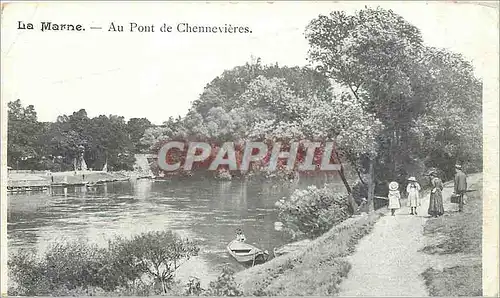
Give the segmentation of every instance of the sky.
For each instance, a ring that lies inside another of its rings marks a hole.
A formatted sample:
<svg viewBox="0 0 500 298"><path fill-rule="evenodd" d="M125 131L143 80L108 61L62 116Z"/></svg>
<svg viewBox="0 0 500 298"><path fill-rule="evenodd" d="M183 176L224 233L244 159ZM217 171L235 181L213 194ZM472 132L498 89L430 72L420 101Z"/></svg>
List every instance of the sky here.
<svg viewBox="0 0 500 298"><path fill-rule="evenodd" d="M487 52L492 41L498 40L498 21L497 9L477 4L457 4L449 2L323 2L186 3L163 2L135 3L92 2L78 3L11 3L2 9L2 103L18 99L25 105L34 104L40 121L55 121L57 117L84 108L90 117L101 115L120 115L126 118L145 117L156 124L160 124L171 116L185 115L193 101L198 98L206 84L226 70L250 61L254 57L260 57L263 64L274 63L290 66L302 66L307 64L308 43L304 36L304 30L309 21L321 14L327 14L334 10L345 10L350 13L369 5L392 9L421 30L426 45L446 48L462 54L473 63L478 77L486 75L491 52ZM180 22L204 25L222 25L226 24L250 26L252 34L206 34L107 32L110 22L127 26L131 22L158 27L164 23L175 25ZM40 32L40 21L81 24L88 29L83 32ZM34 23L36 30L17 30L18 21ZM89 30L90 26L104 27L102 30Z"/></svg>

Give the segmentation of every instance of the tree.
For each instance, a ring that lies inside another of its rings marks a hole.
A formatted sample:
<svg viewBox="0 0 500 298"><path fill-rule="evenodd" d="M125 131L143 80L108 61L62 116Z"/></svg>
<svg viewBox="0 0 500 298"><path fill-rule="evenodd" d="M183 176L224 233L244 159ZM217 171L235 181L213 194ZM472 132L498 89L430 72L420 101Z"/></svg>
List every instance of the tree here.
<svg viewBox="0 0 500 298"><path fill-rule="evenodd" d="M8 134L7 138L8 160L8 164L13 168L29 166L28 161L39 158L39 144L38 139L40 135L42 127L37 120L37 114L32 104L24 108L19 99L8 103Z"/></svg>
<svg viewBox="0 0 500 298"><path fill-rule="evenodd" d="M115 258L120 262L117 266L117 270L129 272L134 276L137 270L140 272L149 276L161 285L164 293L167 293L175 274L176 270L186 261L198 254L199 249L193 242L181 238L171 231L155 231L137 235L130 239L123 239L119 238L110 243L110 248L119 257Z"/></svg>
<svg viewBox="0 0 500 298"><path fill-rule="evenodd" d="M134 152L139 153L149 149L140 142L140 141L144 134L147 128L151 127L151 122L146 118L131 118L127 123L127 130L130 139L134 147Z"/></svg>
<svg viewBox="0 0 500 298"><path fill-rule="evenodd" d="M226 266L222 268L222 273L218 276L217 280L210 282L209 287L203 294L206 296L243 296L243 292L240 287L236 282L234 276L234 270Z"/></svg>
<svg viewBox="0 0 500 298"><path fill-rule="evenodd" d="M322 73L348 88L356 99L360 100L363 109L381 121L384 127L377 137L377 155L370 157L366 166L370 173L374 168L377 175L370 175L370 180L385 181L395 179L403 180L410 170L423 166L422 155L428 154L429 144L425 139L431 136L437 137L439 130L431 120L445 115L448 122L445 126L464 127L457 119L463 116L462 108L474 110L473 116L462 122L476 126L480 104L480 97L477 92L479 84L472 74L472 67L458 55L424 47L420 30L390 10L366 8L348 16L345 12L336 11L312 20L306 30L306 35L311 47L309 54L311 59ZM457 144L459 137L451 138L448 132L443 131L447 143ZM435 163L437 159L427 156L427 164ZM370 183L369 193L373 193L375 183ZM467 91L465 96L461 92L464 87ZM433 155L440 151L432 149ZM470 140L463 134L459 136ZM449 110L450 105L455 107Z"/></svg>

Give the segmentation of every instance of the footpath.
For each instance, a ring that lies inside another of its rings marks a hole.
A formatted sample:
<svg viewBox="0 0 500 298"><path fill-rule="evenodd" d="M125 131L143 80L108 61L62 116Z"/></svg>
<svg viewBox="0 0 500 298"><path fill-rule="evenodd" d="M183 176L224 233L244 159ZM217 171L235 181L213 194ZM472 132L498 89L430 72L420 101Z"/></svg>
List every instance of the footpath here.
<svg viewBox="0 0 500 298"><path fill-rule="evenodd" d="M341 283L339 296L430 296L421 275L428 267L441 267L446 266L443 262L454 262L458 260L443 260L439 257L427 254L420 251L425 245L424 226L428 218L429 192L421 199L421 205L418 209L418 215L411 215L404 199L402 208L396 211L396 217L388 214L380 219L375 225L372 233L366 236L358 243L355 253L346 258L352 266L347 278ZM445 205L445 212L456 211L454 204L449 204L450 196L453 191L453 183L447 182L443 191L443 198ZM481 175L473 175L468 178L468 185L475 183Z"/></svg>

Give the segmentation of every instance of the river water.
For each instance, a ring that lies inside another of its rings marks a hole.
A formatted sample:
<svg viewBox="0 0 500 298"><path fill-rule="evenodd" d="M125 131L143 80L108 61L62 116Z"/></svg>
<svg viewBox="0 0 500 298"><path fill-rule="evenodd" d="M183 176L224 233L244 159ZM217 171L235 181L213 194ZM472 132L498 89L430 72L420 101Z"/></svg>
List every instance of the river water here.
<svg viewBox="0 0 500 298"><path fill-rule="evenodd" d="M178 277L182 279L192 276L197 276L206 282L219 274L221 265L228 264L237 271L243 268L226 253L225 247L235 236L236 228L242 228L248 242L270 251L290 241L283 233L274 229L274 223L278 220L275 202L283 197L288 196L296 188L303 188L313 184L321 187L325 182L325 177L305 178L297 182L284 184L275 182L194 180L136 180L108 183L90 188L84 187L53 188L49 191L8 195L8 244L9 254L21 248L35 249L40 253L55 241L82 239L101 245L106 245L108 239L116 235L129 236L142 232L169 229L200 243L200 255L178 270ZM329 177L327 182L337 184L341 189L341 183L338 178Z"/></svg>

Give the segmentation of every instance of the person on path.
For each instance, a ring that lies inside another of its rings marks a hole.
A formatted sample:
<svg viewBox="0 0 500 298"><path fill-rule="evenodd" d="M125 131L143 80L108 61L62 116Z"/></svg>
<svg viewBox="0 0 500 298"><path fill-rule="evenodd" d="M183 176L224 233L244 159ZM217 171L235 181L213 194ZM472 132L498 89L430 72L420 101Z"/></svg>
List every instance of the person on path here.
<svg viewBox="0 0 500 298"><path fill-rule="evenodd" d="M462 169L461 165L456 164L455 168L456 174L455 173L454 184L454 192L457 196L458 194L459 204L459 212L463 212L464 198L464 194L466 193L467 187L467 181L466 176Z"/></svg>
<svg viewBox="0 0 500 298"><path fill-rule="evenodd" d="M400 193L398 189L399 188L399 184L394 181L389 183L389 191L388 195L389 203L388 207L391 211L391 215L395 217L395 212L396 210L401 208L400 201L401 197Z"/></svg>
<svg viewBox="0 0 500 298"><path fill-rule="evenodd" d="M428 212L428 214L432 216L432 217L436 217L440 216L444 214L443 200L442 193L443 188L444 188L442 180L437 176L437 172L435 170L431 170L428 174L431 180L431 184L433 188L431 191Z"/></svg>
<svg viewBox="0 0 500 298"><path fill-rule="evenodd" d="M410 208L410 214L413 215L417 215L417 209L421 204L419 191L420 193L421 188L415 177L410 177L408 180L408 184L406 190L408 194L408 205Z"/></svg>

